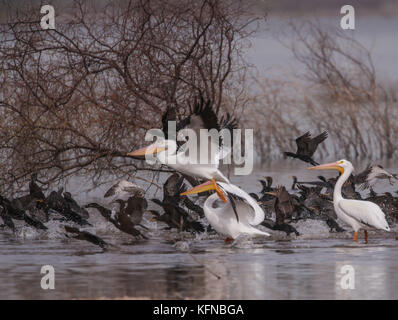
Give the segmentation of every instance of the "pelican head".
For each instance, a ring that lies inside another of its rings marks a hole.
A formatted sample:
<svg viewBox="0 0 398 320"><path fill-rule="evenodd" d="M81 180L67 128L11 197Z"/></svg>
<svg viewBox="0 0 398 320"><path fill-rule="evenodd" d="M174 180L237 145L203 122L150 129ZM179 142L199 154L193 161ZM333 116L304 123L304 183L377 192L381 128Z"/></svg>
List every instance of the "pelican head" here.
<svg viewBox="0 0 398 320"><path fill-rule="evenodd" d="M347 170L349 169L353 170L353 166L350 161L342 159L336 162L325 164L320 165L312 167L306 168L309 170L337 170L342 174Z"/></svg>
<svg viewBox="0 0 398 320"><path fill-rule="evenodd" d="M225 203L227 202L226 195L224 191L222 189L217 183L214 179L213 179L184 192L180 194L183 195L190 195L208 191L212 190L216 191L220 199Z"/></svg>
<svg viewBox="0 0 398 320"><path fill-rule="evenodd" d="M126 154L129 156L144 156L148 155L157 154L165 151L171 149L175 149L176 145L175 141L171 140L159 139L156 142L148 146L135 150Z"/></svg>

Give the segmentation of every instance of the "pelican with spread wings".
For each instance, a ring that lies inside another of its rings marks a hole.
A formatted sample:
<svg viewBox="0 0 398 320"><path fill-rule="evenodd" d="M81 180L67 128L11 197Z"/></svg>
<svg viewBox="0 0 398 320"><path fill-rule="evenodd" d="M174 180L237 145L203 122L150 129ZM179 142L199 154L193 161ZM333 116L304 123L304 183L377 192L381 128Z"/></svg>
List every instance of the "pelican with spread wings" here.
<svg viewBox="0 0 398 320"><path fill-rule="evenodd" d="M212 138L206 149L198 148L196 153L189 149L189 155L183 150L176 140L168 136L169 121L176 118L175 108L171 108L162 116L163 130L165 138L160 138L154 143L148 146L128 153L129 156L136 157L154 154L160 163L187 175L208 180L211 179L222 182L229 183L229 181L219 169L219 160L231 152L231 147L224 142L223 135L216 141ZM214 110L210 100L205 101L201 95L200 101L197 101L191 115L176 123L177 137L184 136L184 129L191 129L195 132L197 137L200 137L200 130L205 129L210 130L214 129L220 132L224 129L231 132L237 125L236 120L228 113L220 118ZM199 160L205 159L202 155L206 153L206 151L208 155L205 162ZM234 136L230 133L230 137Z"/></svg>
<svg viewBox="0 0 398 320"><path fill-rule="evenodd" d="M265 216L264 212L258 204L257 201L244 191L235 185L229 183L219 182L211 180L193 188L180 195L189 195L212 190L217 192L208 197L205 202L203 207L205 215L211 226L219 233L227 237L226 241L237 238L240 234L248 234L252 236L269 236L268 233L254 227L258 225L264 220ZM219 198L223 201L219 202Z"/></svg>

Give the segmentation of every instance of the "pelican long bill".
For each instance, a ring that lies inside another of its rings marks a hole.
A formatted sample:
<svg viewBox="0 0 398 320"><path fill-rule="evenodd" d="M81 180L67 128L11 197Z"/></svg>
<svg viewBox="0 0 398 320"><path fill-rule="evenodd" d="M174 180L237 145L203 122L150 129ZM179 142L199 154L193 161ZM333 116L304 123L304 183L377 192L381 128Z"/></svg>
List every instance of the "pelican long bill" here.
<svg viewBox="0 0 398 320"><path fill-rule="evenodd" d="M222 201L226 203L227 201L225 194L217 184L215 180L213 179L182 193L180 194L183 195L190 195L208 191L213 190L215 190Z"/></svg>
<svg viewBox="0 0 398 320"><path fill-rule="evenodd" d="M344 173L344 169L341 167L339 162L332 162L334 163L329 163L315 166L307 168L309 170L337 170L341 173Z"/></svg>
<svg viewBox="0 0 398 320"><path fill-rule="evenodd" d="M155 144L151 144L151 145L135 150L126 154L129 156L144 156L158 153L163 151L167 149L164 147L160 147Z"/></svg>

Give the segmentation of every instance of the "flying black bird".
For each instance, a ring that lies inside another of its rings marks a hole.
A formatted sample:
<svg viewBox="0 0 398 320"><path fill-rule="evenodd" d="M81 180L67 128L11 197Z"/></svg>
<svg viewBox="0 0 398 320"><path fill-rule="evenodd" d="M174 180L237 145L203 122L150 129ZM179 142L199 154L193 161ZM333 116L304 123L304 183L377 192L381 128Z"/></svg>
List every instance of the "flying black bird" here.
<svg viewBox="0 0 398 320"><path fill-rule="evenodd" d="M276 197L276 201L274 203L274 207L276 218L275 223L268 219L265 219L262 224L263 225L274 230L278 230L286 232L287 234L294 233L298 236L299 232L292 226L284 222L287 220L291 220L295 209L294 206L292 196L289 194L284 186L280 186L274 191L266 192L266 194Z"/></svg>
<svg viewBox="0 0 398 320"><path fill-rule="evenodd" d="M205 99L202 92L200 93L198 98L194 101L194 106L189 106L190 111L190 115L180 120L177 120L177 115L174 107L169 107L162 117L162 130L167 140L168 139L176 139L176 137L168 137L169 121L176 121L176 127L177 137L179 131L185 128L189 128L195 130L198 138L200 135L200 129L206 129L208 130L215 129L219 131L222 129L232 130L238 127L238 123L236 119L228 113L220 117L219 116L219 110L214 110L213 103L210 99ZM231 139L233 136L231 133ZM221 145L222 141L220 141Z"/></svg>
<svg viewBox="0 0 398 320"><path fill-rule="evenodd" d="M68 234L64 234L69 238L73 238L75 239L87 241L91 243L99 246L103 249L105 249L110 245L103 240L99 237L86 231L82 231L77 228L69 226L64 226L65 230L69 233L74 234L74 236L69 236Z"/></svg>
<svg viewBox="0 0 398 320"><path fill-rule="evenodd" d="M328 133L325 131L319 135L312 139L310 132L308 132L296 139L297 149L296 153L288 152L284 152L284 155L288 157L296 158L313 165L318 165L318 163L313 160L312 157L316 150L319 144L323 142L328 136Z"/></svg>
<svg viewBox="0 0 398 320"><path fill-rule="evenodd" d="M12 230L14 233L15 231L15 225L13 221L9 215L8 215L7 211L4 207L0 207L0 218L2 219L3 223L2 227L3 226L5 226Z"/></svg>
<svg viewBox="0 0 398 320"><path fill-rule="evenodd" d="M120 199L126 201L131 197L134 196L144 197L145 192L143 188L136 184L126 180L120 180L119 182L114 185L104 194L104 198L108 198L111 197L111 202L115 202L115 200Z"/></svg>
<svg viewBox="0 0 398 320"><path fill-rule="evenodd" d="M58 192L52 191L48 197L46 198L45 203L48 209L52 209L63 216L66 220L75 222L82 226L87 225L91 225L87 220L83 218L80 214L72 209L69 201L65 199L62 195L63 189L61 188Z"/></svg>
<svg viewBox="0 0 398 320"><path fill-rule="evenodd" d="M186 191L186 186L183 180L188 177L184 175L180 176L178 173L174 173L167 179L163 186L163 203L170 203L181 206L183 205L190 210L196 213L203 218L204 214L203 208L197 205L193 202L188 197L184 197L180 195L182 192Z"/></svg>
<svg viewBox="0 0 398 320"><path fill-rule="evenodd" d="M301 185L311 185L320 187L324 187L333 189L334 185L329 182L322 176L318 176L319 181L310 181L306 182L302 181L298 181L297 177L296 176L292 176L293 182L291 189L295 190L296 189L296 185L300 184Z"/></svg>
<svg viewBox="0 0 398 320"><path fill-rule="evenodd" d="M354 183L360 185L360 189L363 190L373 187L378 181L383 180L388 180L391 186L398 178L396 174L392 174L387 171L380 165L369 165L362 172L354 176Z"/></svg>
<svg viewBox="0 0 398 320"><path fill-rule="evenodd" d="M97 209L102 216L108 221L112 223L116 228L123 232L131 235L135 237L140 236L147 239L136 227L141 220L143 212L146 210L146 200L142 198L132 197L128 200L126 208L124 200L119 199L115 200L121 205L115 215L112 215L112 211L96 203L90 203L85 206L87 208L93 208Z"/></svg>
<svg viewBox="0 0 398 320"><path fill-rule="evenodd" d="M72 197L71 193L67 192L63 192L63 197L69 205L71 210L75 211L76 212L81 215L84 219L88 219L89 218L89 214L88 211L78 205L78 204Z"/></svg>
<svg viewBox="0 0 398 320"><path fill-rule="evenodd" d="M16 207L6 198L0 195L0 205L3 209L4 213L4 215L8 215L9 218L17 220L23 220L28 224L37 229L46 230L47 228L45 225L34 217L29 215L25 211L20 209Z"/></svg>
<svg viewBox="0 0 398 320"><path fill-rule="evenodd" d="M45 196L42 190L37 184L37 174L35 173L31 175L31 180L29 184L29 194L18 198L13 199L11 202L13 206L21 210L26 210L36 208L43 209L43 205L39 205L44 202L45 198Z"/></svg>
<svg viewBox="0 0 398 320"><path fill-rule="evenodd" d="M154 215L154 219L167 223L170 228L175 228L186 231L204 232L204 226L199 222L195 221L183 206L187 202L179 195L187 190L186 186L183 182L184 178L176 173L167 178L163 188L163 200L156 199L152 199L152 201L163 208L165 214L159 215L161 214L154 210L149 211ZM200 215L204 215L203 210L191 202L187 206L190 210L193 209Z"/></svg>

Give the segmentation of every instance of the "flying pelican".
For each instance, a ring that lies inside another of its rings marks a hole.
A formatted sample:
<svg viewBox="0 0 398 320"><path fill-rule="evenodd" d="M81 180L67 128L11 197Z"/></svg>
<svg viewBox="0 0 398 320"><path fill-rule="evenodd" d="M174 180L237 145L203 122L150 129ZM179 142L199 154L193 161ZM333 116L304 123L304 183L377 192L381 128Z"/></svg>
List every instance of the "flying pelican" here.
<svg viewBox="0 0 398 320"><path fill-rule="evenodd" d="M206 200L204 204L204 213L210 224L218 233L227 236L226 242L236 239L240 234L248 234L252 236L269 236L269 234L253 227L259 224L264 220L265 216L264 212L258 204L257 201L240 188L232 184L210 180L183 193L180 195L189 195L216 189L217 193L210 195ZM230 201L226 203L216 203L219 197L225 202L227 196ZM238 219L234 216L237 215Z"/></svg>
<svg viewBox="0 0 398 320"><path fill-rule="evenodd" d="M343 185L350 176L354 169L352 163L346 160L341 160L336 162L327 164L319 165L314 167L306 168L309 170L327 170L329 169L338 170L341 174L335 185L333 197L334 208L338 217L344 222L352 227L355 233L353 241L357 241L358 236L358 232L360 229L364 229L365 243L367 243L368 237L368 229L379 229L387 231L391 231L385 218L385 214L377 204L369 201L347 199L343 199L341 190Z"/></svg>
<svg viewBox="0 0 398 320"><path fill-rule="evenodd" d="M323 142L328 136L327 130L320 134L314 138L311 138L310 132L307 132L303 135L296 139L297 149L296 153L288 152L284 152L284 155L287 157L297 158L305 162L309 163L313 165L318 165L318 163L312 159L312 157L316 150L319 144Z"/></svg>
<svg viewBox="0 0 398 320"><path fill-rule="evenodd" d="M222 182L229 183L228 177L227 179L218 168L220 159L231 152L231 148L226 146L221 136L221 143L211 140L210 146L208 150L200 150L199 148L196 156L190 152L188 157L185 151L182 151L176 140L171 139L168 135L168 121L176 118L175 108L170 108L162 117L163 128L162 128L165 138L158 138L156 142L146 147L127 153L128 156L137 157L148 155L155 155L159 162L181 173L198 178L207 180L214 179ZM220 119L214 111L210 100L205 101L201 95L201 100L196 103L196 107L191 115L176 124L177 135L180 139L183 134L181 130L185 128L191 128L199 138L200 129L205 129L209 130L214 129L218 131L225 129L231 132L237 125L236 120L228 114ZM210 150L216 151L210 152L210 157L207 157L207 164L202 164L199 158L203 152Z"/></svg>

